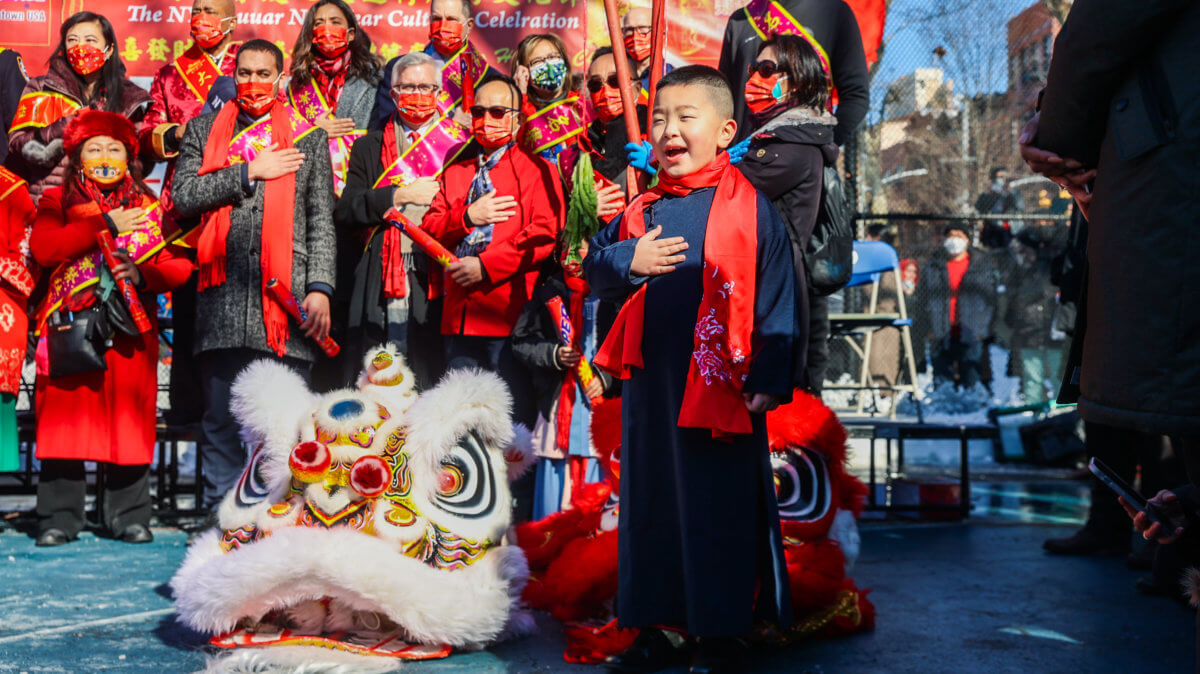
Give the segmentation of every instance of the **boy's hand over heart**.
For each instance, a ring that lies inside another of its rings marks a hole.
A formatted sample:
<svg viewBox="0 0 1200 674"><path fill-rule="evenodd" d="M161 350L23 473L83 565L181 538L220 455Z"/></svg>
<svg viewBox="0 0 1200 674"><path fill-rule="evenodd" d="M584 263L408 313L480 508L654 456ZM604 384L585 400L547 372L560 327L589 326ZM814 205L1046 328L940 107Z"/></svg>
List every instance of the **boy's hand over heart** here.
<svg viewBox="0 0 1200 674"><path fill-rule="evenodd" d="M662 227L658 226L638 239L630 269L631 273L640 276L653 276L665 274L675 270L675 265L683 261L686 257L680 253L688 249L688 244L683 237L672 237L664 239L658 239L662 231Z"/></svg>

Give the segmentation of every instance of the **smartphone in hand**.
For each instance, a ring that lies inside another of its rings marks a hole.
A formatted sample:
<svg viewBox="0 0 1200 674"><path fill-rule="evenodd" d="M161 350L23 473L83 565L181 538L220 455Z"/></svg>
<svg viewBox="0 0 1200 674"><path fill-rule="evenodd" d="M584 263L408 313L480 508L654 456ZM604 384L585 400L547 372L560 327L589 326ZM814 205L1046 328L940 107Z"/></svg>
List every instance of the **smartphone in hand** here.
<svg viewBox="0 0 1200 674"><path fill-rule="evenodd" d="M1159 522L1164 535L1170 535L1186 524L1181 515L1176 516L1148 502L1148 500L1135 490L1102 461L1092 457L1089 463L1089 469L1097 478L1137 511L1145 513L1151 522Z"/></svg>

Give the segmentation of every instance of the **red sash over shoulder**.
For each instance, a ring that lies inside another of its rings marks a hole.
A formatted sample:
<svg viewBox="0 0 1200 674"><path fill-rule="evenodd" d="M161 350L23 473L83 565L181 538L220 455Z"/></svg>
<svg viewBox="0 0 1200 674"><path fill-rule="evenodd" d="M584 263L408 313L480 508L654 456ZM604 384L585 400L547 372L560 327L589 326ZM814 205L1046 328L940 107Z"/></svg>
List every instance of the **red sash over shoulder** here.
<svg viewBox="0 0 1200 674"><path fill-rule="evenodd" d="M757 192L740 172L729 164L728 155L722 151L713 162L696 173L676 179L661 172L658 186L636 198L625 211L621 226L621 240L645 235L644 209L665 194L682 196L702 187L717 187L707 220L703 256L703 294L695 323L694 344L678 425L682 427L712 429L714 436L752 433L751 418L741 395L749 370L754 319L757 260ZM630 378L633 368L643 368L642 351L646 285L642 284L624 305L593 362L620 379Z"/></svg>

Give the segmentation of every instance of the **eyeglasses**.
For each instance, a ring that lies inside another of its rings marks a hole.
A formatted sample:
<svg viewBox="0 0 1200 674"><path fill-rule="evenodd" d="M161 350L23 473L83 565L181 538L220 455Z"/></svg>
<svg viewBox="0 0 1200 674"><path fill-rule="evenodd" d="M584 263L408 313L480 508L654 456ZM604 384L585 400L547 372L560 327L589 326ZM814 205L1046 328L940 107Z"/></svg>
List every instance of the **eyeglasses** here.
<svg viewBox="0 0 1200 674"><path fill-rule="evenodd" d="M624 37L632 37L635 33L643 36L651 34L652 26L629 26L622 29L622 33Z"/></svg>
<svg viewBox="0 0 1200 674"><path fill-rule="evenodd" d="M748 71L751 75L756 72L763 77L769 77L782 70L778 64L774 61L768 60L754 61L749 67Z"/></svg>
<svg viewBox="0 0 1200 674"><path fill-rule="evenodd" d="M394 86L393 85L392 90L398 93L415 93L432 94L439 90L439 86L431 84L403 84Z"/></svg>
<svg viewBox="0 0 1200 674"><path fill-rule="evenodd" d="M545 62L555 59L562 60L565 64L566 60L563 55L557 53L547 55L531 60L528 66L531 69L536 66Z"/></svg>
<svg viewBox="0 0 1200 674"><path fill-rule="evenodd" d="M472 117L477 119L485 116L489 116L494 120L502 120L506 115L520 111L516 109L504 106L498 106L486 107L485 106L470 106L470 113Z"/></svg>
<svg viewBox="0 0 1200 674"><path fill-rule="evenodd" d="M619 89L620 81L616 74L610 74L607 79L603 79L597 76L590 78L587 82L587 87L590 93L595 93L601 91L606 83L610 88Z"/></svg>

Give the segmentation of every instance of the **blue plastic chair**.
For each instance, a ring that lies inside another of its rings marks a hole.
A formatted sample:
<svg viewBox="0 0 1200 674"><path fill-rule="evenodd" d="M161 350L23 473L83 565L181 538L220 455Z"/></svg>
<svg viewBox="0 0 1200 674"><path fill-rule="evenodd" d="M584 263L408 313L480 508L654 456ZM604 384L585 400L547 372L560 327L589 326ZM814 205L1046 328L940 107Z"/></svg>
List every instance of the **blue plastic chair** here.
<svg viewBox="0 0 1200 674"><path fill-rule="evenodd" d="M853 259L852 276L846 287L852 287L879 282L881 273L900 268L898 255L893 247L883 241L853 241Z"/></svg>
<svg viewBox="0 0 1200 674"><path fill-rule="evenodd" d="M917 405L918 418L923 417L917 385L915 359L912 347L911 331L912 321L908 316L902 282L898 255L892 245L879 241L854 241L853 246L854 259L851 278L847 284L847 288L871 285L870 298L866 312L855 314L830 314L830 338L843 337L862 360L858 385L827 385L828 389L871 391L873 397L877 390L909 391ZM909 384L902 385L897 382L890 386L879 386L870 381L869 365L873 333L888 327L900 329L902 344L901 357L906 361ZM879 286L884 274L894 273L898 312L882 313L878 311ZM863 413L865 395L859 395L855 413ZM896 407L894 399L889 414L890 419L896 417ZM855 337L864 336L861 348Z"/></svg>

